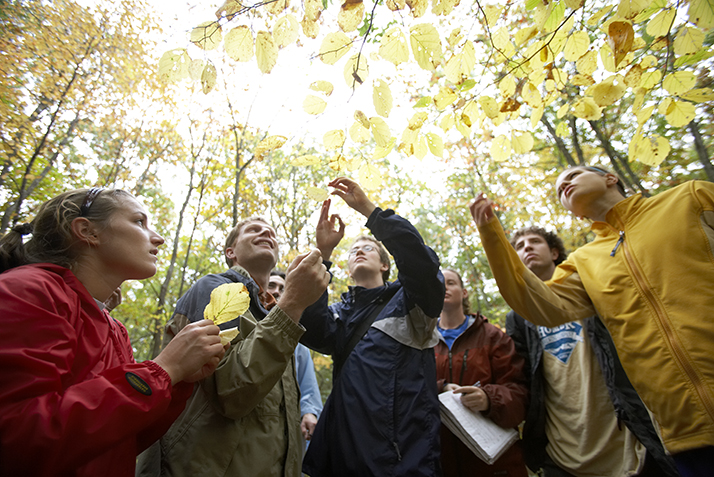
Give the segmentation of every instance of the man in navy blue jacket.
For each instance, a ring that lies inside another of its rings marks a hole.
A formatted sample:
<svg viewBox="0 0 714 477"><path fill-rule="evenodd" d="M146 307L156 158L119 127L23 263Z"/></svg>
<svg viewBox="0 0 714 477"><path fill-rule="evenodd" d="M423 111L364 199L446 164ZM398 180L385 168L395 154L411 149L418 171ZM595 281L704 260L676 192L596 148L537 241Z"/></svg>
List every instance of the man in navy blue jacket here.
<svg viewBox="0 0 714 477"><path fill-rule="evenodd" d="M367 225L374 237L360 236L349 250L348 269L354 284L338 303L328 307L327 292L303 313L301 322L307 329L301 340L308 347L332 356L336 366L333 372L333 389L319 420L303 464L303 471L312 477L351 476L441 476L439 436L440 423L433 346L437 343L436 322L443 304L444 289L439 260L410 223L390 210L383 210L375 206L356 182L346 178L337 178L330 183L334 194L341 198L352 208L367 218ZM344 224L338 215L329 215L330 200L323 205L316 233L317 246L329 271L331 254L344 235ZM393 254L399 277L395 282L387 282L390 266L389 255L380 242ZM365 332L362 323L374 320Z"/></svg>

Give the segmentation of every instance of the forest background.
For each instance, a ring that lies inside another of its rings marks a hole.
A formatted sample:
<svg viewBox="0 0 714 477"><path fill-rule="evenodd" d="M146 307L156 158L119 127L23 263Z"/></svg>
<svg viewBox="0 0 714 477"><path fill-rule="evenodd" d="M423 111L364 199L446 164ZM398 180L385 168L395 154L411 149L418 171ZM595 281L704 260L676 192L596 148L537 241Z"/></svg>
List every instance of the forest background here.
<svg viewBox="0 0 714 477"><path fill-rule="evenodd" d="M558 172L572 164L601 164L618 172L631 192L653 195L690 179L714 181L710 156L714 119L710 53L714 15L714 0L669 1L665 0L535 0L499 2L444 0L323 0L166 4L141 1L0 1L0 141L0 236L17 223L31 221L40 203L66 189L99 186L128 189L147 204L157 230L166 238L154 278L123 285L124 303L112 313L128 327L137 360L150 359L162 348L162 330L178 299L200 276L224 270L222 247L227 231L242 218L260 214L273 223L279 236L283 271L296 255L313 247L317 213L330 179L343 174L360 181L378 206L393 208L413 222L446 266L462 272L474 309L501 325L508 310L496 288L466 207L480 190L492 196L507 232L533 223L558 232L570 251L592 239L588 223L570 217L556 201L553 184ZM336 251L331 300L336 301L349 284L343 260L351 238L365 231L363 220L337 201L332 207L349 223L347 237ZM313 353L323 397L331 390L331 360Z"/></svg>

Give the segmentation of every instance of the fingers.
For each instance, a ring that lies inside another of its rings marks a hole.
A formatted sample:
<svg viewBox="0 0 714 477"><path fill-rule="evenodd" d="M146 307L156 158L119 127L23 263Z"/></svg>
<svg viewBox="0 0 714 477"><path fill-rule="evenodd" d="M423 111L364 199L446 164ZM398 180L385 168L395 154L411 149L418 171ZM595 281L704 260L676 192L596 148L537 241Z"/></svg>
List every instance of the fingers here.
<svg viewBox="0 0 714 477"><path fill-rule="evenodd" d="M304 253L297 256L289 266L286 272L286 276L299 266L302 261L309 255L309 251L308 253Z"/></svg>
<svg viewBox="0 0 714 477"><path fill-rule="evenodd" d="M329 210L331 202L332 201L328 198L327 200L323 201L322 205L319 219L319 223L321 223L327 220L329 214Z"/></svg>

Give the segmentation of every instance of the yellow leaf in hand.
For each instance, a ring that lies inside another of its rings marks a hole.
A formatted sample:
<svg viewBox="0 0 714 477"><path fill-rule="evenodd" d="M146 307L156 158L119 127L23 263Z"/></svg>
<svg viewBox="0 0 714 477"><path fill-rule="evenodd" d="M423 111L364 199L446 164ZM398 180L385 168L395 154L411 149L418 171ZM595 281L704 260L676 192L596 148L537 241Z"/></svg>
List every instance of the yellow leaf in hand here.
<svg viewBox="0 0 714 477"><path fill-rule="evenodd" d="M220 331L219 336L221 340L221 343L224 347L231 342L234 338L238 336L239 332L238 328L234 327L229 329Z"/></svg>
<svg viewBox="0 0 714 477"><path fill-rule="evenodd" d="M311 186L308 186L306 190L308 197L319 202L323 202L329 197L329 193L327 190Z"/></svg>
<svg viewBox="0 0 714 477"><path fill-rule="evenodd" d="M217 325L227 322L239 317L249 308L250 302L250 296L248 291L244 284L240 283L227 283L219 286L212 291L210 301L204 310L204 318L212 321Z"/></svg>

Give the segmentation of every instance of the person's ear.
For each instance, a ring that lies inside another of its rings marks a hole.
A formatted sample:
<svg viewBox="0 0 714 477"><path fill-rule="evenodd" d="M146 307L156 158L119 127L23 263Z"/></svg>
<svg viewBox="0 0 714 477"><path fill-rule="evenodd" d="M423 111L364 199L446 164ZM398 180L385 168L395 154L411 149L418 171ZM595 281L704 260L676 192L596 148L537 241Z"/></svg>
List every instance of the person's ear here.
<svg viewBox="0 0 714 477"><path fill-rule="evenodd" d="M382 263L381 264L380 271L383 272L387 271L389 269L389 265Z"/></svg>
<svg viewBox="0 0 714 477"><path fill-rule="evenodd" d="M236 256L233 247L229 247L225 249L225 257L229 259L232 262L230 263L234 263Z"/></svg>
<svg viewBox="0 0 714 477"><path fill-rule="evenodd" d="M605 175L607 185L612 185L616 186L619 181L619 179L613 174L609 173Z"/></svg>
<svg viewBox="0 0 714 477"><path fill-rule="evenodd" d="M557 248L551 248L551 256L553 261L555 262L559 257L560 253Z"/></svg>
<svg viewBox="0 0 714 477"><path fill-rule="evenodd" d="M72 233L78 240L91 246L97 246L100 242L97 230L95 224L84 217L77 217L72 221L71 226Z"/></svg>
<svg viewBox="0 0 714 477"><path fill-rule="evenodd" d="M466 288L462 288L462 290L464 298L468 298L468 294L469 294L468 290Z"/></svg>

